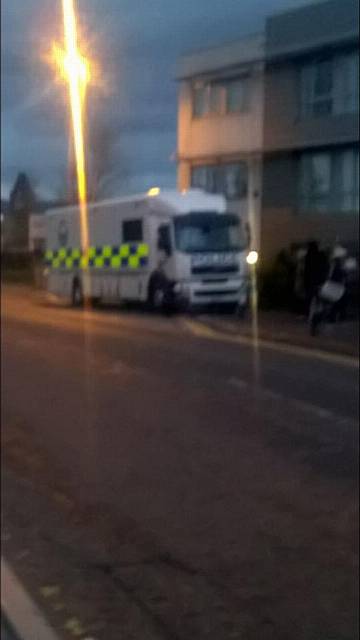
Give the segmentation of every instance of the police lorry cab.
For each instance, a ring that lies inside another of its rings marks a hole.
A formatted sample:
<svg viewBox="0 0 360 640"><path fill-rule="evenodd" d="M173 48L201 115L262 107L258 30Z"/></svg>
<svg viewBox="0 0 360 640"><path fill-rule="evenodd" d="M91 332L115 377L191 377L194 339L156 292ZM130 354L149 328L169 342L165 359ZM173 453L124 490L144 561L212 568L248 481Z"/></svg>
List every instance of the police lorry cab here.
<svg viewBox="0 0 360 640"><path fill-rule="evenodd" d="M121 302L135 301L148 303L154 309L164 309L170 305L188 308L216 303L230 305L235 309L244 310L248 300L247 242L239 216L227 212L225 197L218 195L212 195L196 189L183 192L167 191L154 188L144 194L92 203L88 205L87 226L88 243L82 248L84 232L81 228L81 217L78 205L47 210L46 219L46 251L45 256L48 292L66 298L75 306L82 304L83 300Z"/></svg>

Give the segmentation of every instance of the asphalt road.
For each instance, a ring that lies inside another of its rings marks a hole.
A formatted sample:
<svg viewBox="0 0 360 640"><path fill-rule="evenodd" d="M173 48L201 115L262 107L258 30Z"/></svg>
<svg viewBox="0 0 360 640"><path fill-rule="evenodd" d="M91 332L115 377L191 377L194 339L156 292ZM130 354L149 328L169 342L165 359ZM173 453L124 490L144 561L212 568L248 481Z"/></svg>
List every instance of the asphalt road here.
<svg viewBox="0 0 360 640"><path fill-rule="evenodd" d="M215 583L234 621L243 612L246 626L257 620L259 638L353 639L357 631L354 555L356 544L355 522L356 502L358 414L358 369L350 361L274 348L262 348L207 336L184 318L157 318L142 313L84 312L48 305L19 289L3 290L2 321L2 420L8 426L22 423L31 437L41 442L57 472L67 478L80 501L101 505L120 522L131 522L133 540L149 538L181 569L207 579L205 590ZM212 609L217 606L215 596L207 595ZM237 637L213 631L218 638Z"/></svg>

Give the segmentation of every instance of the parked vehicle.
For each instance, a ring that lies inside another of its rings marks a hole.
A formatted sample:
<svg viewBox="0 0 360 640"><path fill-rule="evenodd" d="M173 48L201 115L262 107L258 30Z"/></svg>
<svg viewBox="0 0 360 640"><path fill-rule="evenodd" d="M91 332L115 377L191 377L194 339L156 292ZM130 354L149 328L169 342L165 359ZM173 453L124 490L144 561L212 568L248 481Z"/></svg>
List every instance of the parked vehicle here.
<svg viewBox="0 0 360 640"><path fill-rule="evenodd" d="M248 287L247 244L239 216L226 212L226 201L222 196L210 195L200 190L192 190L182 193L152 189L146 194L90 204L88 208L88 247L81 249L80 211L77 206L53 209L47 212L47 245L46 256L48 289L51 293L68 298L76 306L85 299L119 302L129 301L148 302L152 308L161 309L177 306L190 307L207 304L231 304L234 309L244 309L248 300Z"/></svg>

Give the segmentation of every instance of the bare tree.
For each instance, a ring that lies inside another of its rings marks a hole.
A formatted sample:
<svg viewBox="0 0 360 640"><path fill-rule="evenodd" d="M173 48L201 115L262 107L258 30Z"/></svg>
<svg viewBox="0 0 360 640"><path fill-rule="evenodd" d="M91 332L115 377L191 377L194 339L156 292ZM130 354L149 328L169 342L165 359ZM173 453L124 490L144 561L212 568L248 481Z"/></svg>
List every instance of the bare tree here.
<svg viewBox="0 0 360 640"><path fill-rule="evenodd" d="M10 248L20 250L27 250L28 246L29 217L35 210L37 200L35 192L28 176L26 173L21 172L18 175L10 194L9 203L9 213L6 219L6 223L4 227L6 238L6 243Z"/></svg>
<svg viewBox="0 0 360 640"><path fill-rule="evenodd" d="M87 138L88 150L87 158L88 178L88 194L89 200L94 201L109 195L113 195L117 187L124 182L128 174L128 170L123 155L120 151L120 146L118 138L119 130L110 123L97 121L89 130Z"/></svg>
<svg viewBox="0 0 360 640"><path fill-rule="evenodd" d="M59 181L58 187L56 190L56 198L58 201L68 205L76 204L78 200L77 176L75 163L69 160L68 165L64 170L61 175Z"/></svg>
<svg viewBox="0 0 360 640"><path fill-rule="evenodd" d="M87 127L86 138L87 195L89 202L98 200L107 196L116 195L120 185L125 183L128 173L128 168L120 151L120 146L116 135L118 131L114 126L98 120ZM72 143L69 147L67 170L60 183L58 194L60 198L65 198L69 204L75 203L78 196L76 166Z"/></svg>

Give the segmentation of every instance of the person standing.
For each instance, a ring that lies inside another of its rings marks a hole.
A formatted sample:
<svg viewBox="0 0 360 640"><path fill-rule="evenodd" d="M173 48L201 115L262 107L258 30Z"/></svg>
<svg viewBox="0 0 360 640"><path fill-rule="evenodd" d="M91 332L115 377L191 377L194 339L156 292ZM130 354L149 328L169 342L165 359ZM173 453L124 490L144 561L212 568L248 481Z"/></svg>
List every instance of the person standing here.
<svg viewBox="0 0 360 640"><path fill-rule="evenodd" d="M329 267L327 258L325 253L319 249L318 241L309 241L304 260L304 270L303 274L304 282L304 287L306 303L306 313L309 312L311 301L313 297L317 292L319 287L324 283L327 277Z"/></svg>

